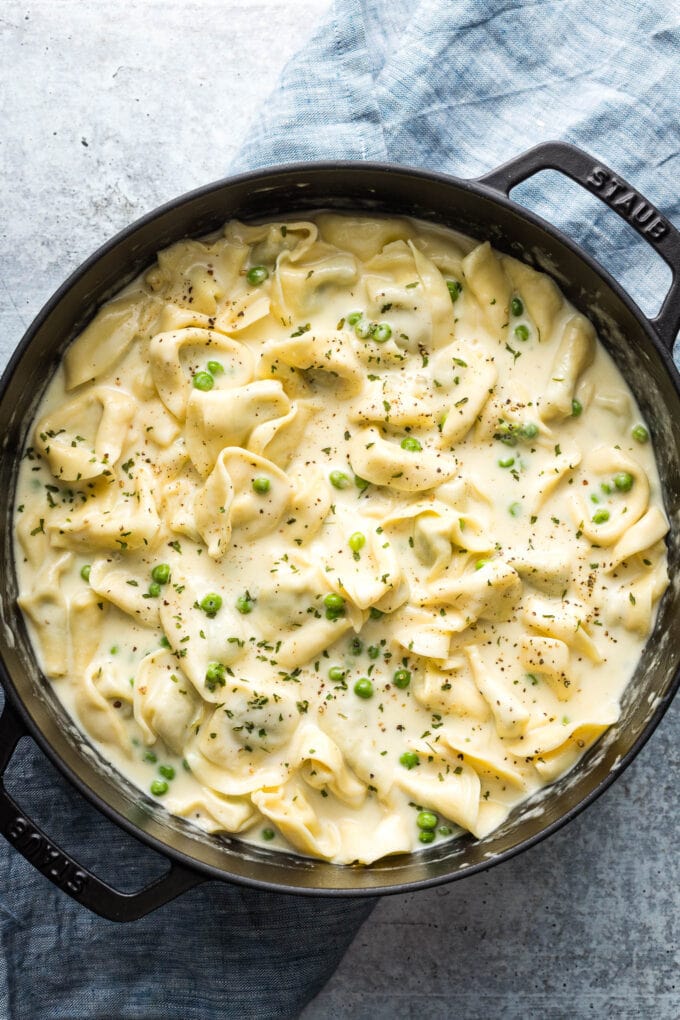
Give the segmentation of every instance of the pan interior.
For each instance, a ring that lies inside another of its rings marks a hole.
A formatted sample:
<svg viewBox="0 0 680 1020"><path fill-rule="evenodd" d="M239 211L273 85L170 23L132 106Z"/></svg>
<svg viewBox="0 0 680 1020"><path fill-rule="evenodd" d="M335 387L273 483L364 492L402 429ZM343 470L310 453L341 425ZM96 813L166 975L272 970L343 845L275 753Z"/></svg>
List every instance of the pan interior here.
<svg viewBox="0 0 680 1020"><path fill-rule="evenodd" d="M94 803L146 842L217 877L301 892L356 894L391 891L449 880L485 867L527 846L559 826L605 788L650 734L677 686L677 646L671 625L679 610L678 567L680 554L676 508L680 503L680 404L677 375L669 355L655 343L648 325L613 281L608 280L566 240L505 199L495 197L474 184L401 169L353 164L304 166L249 175L209 187L170 204L113 239L68 281L33 324L4 377L0 416L4 447L0 463L0 486L10 494L1 517L0 568L6 580L1 597L0 655L4 663L4 684L44 749ZM42 393L34 381L50 377L67 343L80 332L98 306L152 261L158 250L183 237L205 235L231 218L258 219L301 214L322 208L413 216L457 229L549 273L572 303L592 319L652 427L670 529L668 553L671 585L661 604L655 628L624 697L620 719L571 772L524 803L494 832L480 841L468 836L413 855L384 859L369 867L343 867L246 844L234 837L210 837L152 803L94 752L71 722L38 669L16 601L16 581L13 561L12 516L18 454Z"/></svg>

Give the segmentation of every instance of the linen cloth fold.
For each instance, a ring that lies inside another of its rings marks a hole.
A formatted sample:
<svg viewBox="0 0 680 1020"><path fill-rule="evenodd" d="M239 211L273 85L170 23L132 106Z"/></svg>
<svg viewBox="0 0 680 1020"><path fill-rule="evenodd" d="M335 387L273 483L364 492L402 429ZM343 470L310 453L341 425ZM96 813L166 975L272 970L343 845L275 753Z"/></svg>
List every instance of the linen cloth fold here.
<svg viewBox="0 0 680 1020"><path fill-rule="evenodd" d="M557 138L577 143L626 177L672 219L680 219L677 52L680 38L680 13L674 3L641 4L627 0L546 0L539 4L526 0L334 0L322 26L289 65L249 134L232 171L297 160L333 158L392 161L446 171L461 177L479 175L539 141ZM293 1018L328 979L372 905L370 900L325 900L280 896L217 883L199 887L140 921L120 926L90 915L43 879L11 847L0 845L0 1019L7 1020L193 1020ZM102 818L65 784L31 744L17 755L8 784L21 790L21 800L53 837L113 883L135 889L160 872L159 858ZM594 252L648 312L656 311L667 288L669 273L643 241L596 200L554 174L543 174L512 193Z"/></svg>

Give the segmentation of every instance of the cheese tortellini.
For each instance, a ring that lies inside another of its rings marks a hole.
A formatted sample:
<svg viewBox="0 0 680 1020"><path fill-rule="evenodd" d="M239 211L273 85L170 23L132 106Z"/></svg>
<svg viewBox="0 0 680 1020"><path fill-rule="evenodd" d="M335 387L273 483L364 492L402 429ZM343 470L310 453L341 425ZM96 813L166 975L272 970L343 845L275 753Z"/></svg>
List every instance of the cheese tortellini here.
<svg viewBox="0 0 680 1020"><path fill-rule="evenodd" d="M201 829L344 864L367 863L468 832L484 838L527 797L565 772L618 716L620 696L641 653L666 586L665 517L651 444L632 395L584 316L571 307L550 277L463 235L415 220L322 212L308 219L249 224L234 221L204 240L179 241L101 310L69 348L43 399L23 453L15 515L20 601L42 668L64 704L100 752L147 795Z"/></svg>

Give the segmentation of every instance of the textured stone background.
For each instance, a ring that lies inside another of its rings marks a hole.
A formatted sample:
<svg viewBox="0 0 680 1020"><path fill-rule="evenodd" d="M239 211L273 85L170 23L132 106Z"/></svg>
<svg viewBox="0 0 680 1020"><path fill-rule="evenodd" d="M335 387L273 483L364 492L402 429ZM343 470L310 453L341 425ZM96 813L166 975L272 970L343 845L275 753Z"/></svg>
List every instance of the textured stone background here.
<svg viewBox="0 0 680 1020"><path fill-rule="evenodd" d="M0 0L0 163L3 185L0 195L0 361L4 362L34 315L64 277L112 233L165 200L222 175L245 136L250 118L268 95L284 63L299 48L328 4L326 0L99 0ZM680 708L678 701L636 762L601 800L549 841L485 875L431 891L383 899L327 987L303 1014L305 1020L345 1017L379 1020L460 1016L466 1020L603 1017L675 1020L680 1016L678 921L680 870L678 811Z"/></svg>

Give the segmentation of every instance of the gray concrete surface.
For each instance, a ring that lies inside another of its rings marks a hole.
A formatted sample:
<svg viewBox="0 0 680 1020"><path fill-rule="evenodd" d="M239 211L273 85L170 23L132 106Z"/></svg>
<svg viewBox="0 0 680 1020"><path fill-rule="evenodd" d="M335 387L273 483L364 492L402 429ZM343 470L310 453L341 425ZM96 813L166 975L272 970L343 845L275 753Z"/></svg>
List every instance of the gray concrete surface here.
<svg viewBox="0 0 680 1020"><path fill-rule="evenodd" d="M250 119L269 92L286 60L297 50L328 4L326 0L73 0L0 0L0 162L3 184L0 200L0 359L3 365L28 323L65 275L112 233L166 199L222 175L246 133ZM441 889L381 901L328 986L304 1012L304 1020L462 1017L467 1020L511 1020L594 1017L675 1020L680 1016L678 921L680 878L678 791L680 784L680 706L677 702L634 765L599 802L549 841L489 873Z"/></svg>

